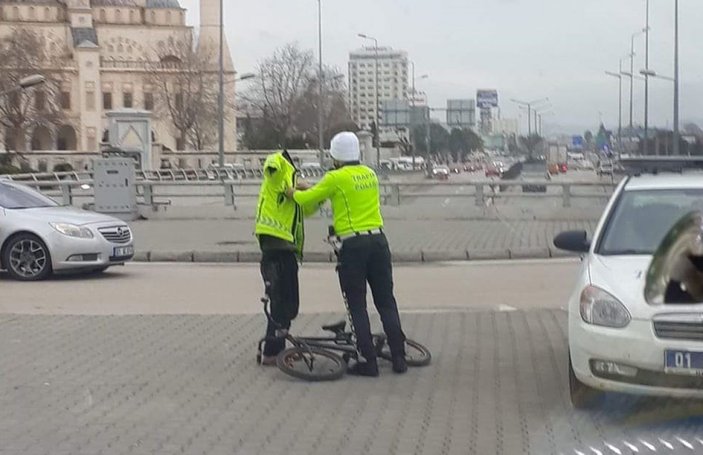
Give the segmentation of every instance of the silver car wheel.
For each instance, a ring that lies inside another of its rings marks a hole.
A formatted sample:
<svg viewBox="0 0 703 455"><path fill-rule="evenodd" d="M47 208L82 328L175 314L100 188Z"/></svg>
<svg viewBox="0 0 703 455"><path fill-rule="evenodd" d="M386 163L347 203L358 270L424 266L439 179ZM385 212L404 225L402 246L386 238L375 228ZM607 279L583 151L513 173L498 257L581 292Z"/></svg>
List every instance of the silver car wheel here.
<svg viewBox="0 0 703 455"><path fill-rule="evenodd" d="M16 274L25 278L33 278L41 275L47 266L48 256L46 249L43 245L34 240L28 239L23 239L12 246L9 255L9 265Z"/></svg>

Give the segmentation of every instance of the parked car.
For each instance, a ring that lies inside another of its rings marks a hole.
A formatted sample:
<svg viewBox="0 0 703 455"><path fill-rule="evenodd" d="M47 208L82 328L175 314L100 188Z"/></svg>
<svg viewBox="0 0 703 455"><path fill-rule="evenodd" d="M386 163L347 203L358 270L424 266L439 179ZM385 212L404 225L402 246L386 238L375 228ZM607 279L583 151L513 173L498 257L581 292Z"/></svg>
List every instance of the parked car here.
<svg viewBox="0 0 703 455"><path fill-rule="evenodd" d="M522 191L525 193L547 193L547 186L538 182L543 181L545 182L551 178L548 171L547 162L544 160L536 160L532 161L527 161L522 164L520 172L520 179L531 183L522 184Z"/></svg>
<svg viewBox="0 0 703 455"><path fill-rule="evenodd" d="M462 166L459 164L453 164L450 168L451 173L460 174L462 170Z"/></svg>
<svg viewBox="0 0 703 455"><path fill-rule="evenodd" d="M63 207L51 199L28 187L7 181L0 181L0 269L5 269L12 278L23 281L34 281L46 278L54 272L81 271L100 273L115 265L120 265L132 259L134 252L132 232L127 224L113 217L71 207Z"/></svg>
<svg viewBox="0 0 703 455"><path fill-rule="evenodd" d="M598 164L597 173L600 177L601 176L607 175L612 176L614 172L614 166L612 162L608 161L602 161Z"/></svg>
<svg viewBox="0 0 703 455"><path fill-rule="evenodd" d="M645 285L653 255L675 223L689 212L703 211L703 174L646 174L623 178L611 198L591 239L585 231L562 232L553 241L558 248L582 254L583 259L574 289L568 302L569 385L572 404L577 408L591 407L598 403L603 391L670 397L703 398L703 302L680 302L676 304L652 304L645 299ZM703 274L703 255L698 260L698 266Z"/></svg>
<svg viewBox="0 0 703 455"><path fill-rule="evenodd" d="M501 177L502 173L503 173L502 169L497 166L493 164L487 164L485 168L485 176L488 177Z"/></svg>
<svg viewBox="0 0 703 455"><path fill-rule="evenodd" d="M447 180L449 177L450 173L450 169L446 166L441 165L443 166L435 166L432 171L433 178L440 180Z"/></svg>

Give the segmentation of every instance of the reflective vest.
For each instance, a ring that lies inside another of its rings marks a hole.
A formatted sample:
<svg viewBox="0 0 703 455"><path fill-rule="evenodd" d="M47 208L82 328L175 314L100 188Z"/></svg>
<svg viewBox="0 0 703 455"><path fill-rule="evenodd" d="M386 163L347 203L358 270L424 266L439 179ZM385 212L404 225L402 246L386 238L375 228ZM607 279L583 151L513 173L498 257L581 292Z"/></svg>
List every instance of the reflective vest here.
<svg viewBox="0 0 703 455"><path fill-rule="evenodd" d="M334 227L337 235L344 235L376 229L384 227L380 207L380 194L379 183L376 173L369 167L359 164L347 164L337 169L327 172L321 181L308 190L295 192L294 200L301 205L318 204L328 199L331 201Z"/></svg>
<svg viewBox="0 0 703 455"><path fill-rule="evenodd" d="M303 211L297 203L287 198L285 192L288 187L295 187L297 178L295 167L281 151L268 156L264 164L264 175L260 190L257 207L255 235L269 235L295 244L297 255L302 258L304 239Z"/></svg>

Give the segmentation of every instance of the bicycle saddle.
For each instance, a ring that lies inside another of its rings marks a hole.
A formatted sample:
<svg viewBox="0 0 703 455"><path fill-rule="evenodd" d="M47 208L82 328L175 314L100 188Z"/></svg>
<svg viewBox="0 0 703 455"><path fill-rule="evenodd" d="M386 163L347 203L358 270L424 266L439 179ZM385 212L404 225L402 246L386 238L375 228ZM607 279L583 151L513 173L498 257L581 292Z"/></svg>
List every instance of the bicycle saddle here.
<svg viewBox="0 0 703 455"><path fill-rule="evenodd" d="M340 333L344 331L346 327L346 320L342 320L336 323L327 325L323 325L322 328L323 330L328 331L335 333Z"/></svg>

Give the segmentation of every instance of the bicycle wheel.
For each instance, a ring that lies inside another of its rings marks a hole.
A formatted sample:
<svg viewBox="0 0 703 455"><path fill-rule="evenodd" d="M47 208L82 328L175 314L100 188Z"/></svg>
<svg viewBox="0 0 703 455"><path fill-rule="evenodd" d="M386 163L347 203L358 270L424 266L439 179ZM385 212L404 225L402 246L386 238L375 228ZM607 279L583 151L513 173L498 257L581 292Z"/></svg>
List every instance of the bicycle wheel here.
<svg viewBox="0 0 703 455"><path fill-rule="evenodd" d="M292 347L281 352L277 358L277 365L280 370L287 374L296 378L311 381L328 381L338 379L344 375L346 371L346 364L340 356L332 352L320 348L312 347L308 348L302 347Z"/></svg>
<svg viewBox="0 0 703 455"><path fill-rule="evenodd" d="M427 348L419 343L409 339L406 339L406 361L409 367L420 367L429 365L431 361L431 353ZM389 347L385 344L379 356L384 359L389 361L392 359Z"/></svg>

